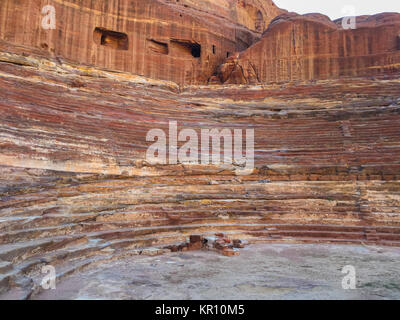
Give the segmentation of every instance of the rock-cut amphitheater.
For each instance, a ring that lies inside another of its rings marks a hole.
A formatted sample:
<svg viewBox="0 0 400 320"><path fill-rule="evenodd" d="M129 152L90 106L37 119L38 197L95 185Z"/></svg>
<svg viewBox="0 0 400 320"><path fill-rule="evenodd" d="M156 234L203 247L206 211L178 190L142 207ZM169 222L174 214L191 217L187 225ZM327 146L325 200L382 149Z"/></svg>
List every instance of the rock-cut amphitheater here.
<svg viewBox="0 0 400 320"><path fill-rule="evenodd" d="M355 29L343 28L341 20L333 21L319 13L300 15L279 8L269 0L0 0L0 296L14 292L18 298L32 298L42 290L37 282L42 265L55 265L58 277L67 277L84 268L136 254L150 253L185 242L192 235L210 236L221 232L231 239L241 239L250 243L297 243L369 244L400 248L400 13L386 13L357 17ZM176 121L180 129L254 129L254 170L249 175L238 175L234 169L210 164L152 164L146 161L147 133L155 127L168 132L169 121ZM43 28L46 4L55 8L55 28Z"/></svg>

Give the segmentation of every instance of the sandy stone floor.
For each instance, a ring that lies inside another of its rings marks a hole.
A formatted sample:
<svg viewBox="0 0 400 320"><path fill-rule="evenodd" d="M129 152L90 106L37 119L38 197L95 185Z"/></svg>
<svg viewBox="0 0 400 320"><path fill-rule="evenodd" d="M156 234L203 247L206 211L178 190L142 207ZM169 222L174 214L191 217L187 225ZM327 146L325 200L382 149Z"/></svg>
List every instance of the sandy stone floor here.
<svg viewBox="0 0 400 320"><path fill-rule="evenodd" d="M201 251L196 252L174 253L154 257L144 256L134 256L123 260L110 262L75 274L59 282L55 290L49 290L36 295L35 299L400 299L400 248L317 244L319 245L281 244L256 244L241 250L241 255L233 258L225 257L213 252ZM356 267L357 290L342 290L342 280L345 275L341 271L346 264Z"/></svg>

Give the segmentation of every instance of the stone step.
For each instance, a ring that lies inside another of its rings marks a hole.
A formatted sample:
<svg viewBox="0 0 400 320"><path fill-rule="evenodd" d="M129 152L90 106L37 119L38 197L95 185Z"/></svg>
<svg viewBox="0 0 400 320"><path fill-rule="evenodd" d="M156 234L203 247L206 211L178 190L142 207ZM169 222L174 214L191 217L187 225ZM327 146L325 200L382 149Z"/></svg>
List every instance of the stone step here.
<svg viewBox="0 0 400 320"><path fill-rule="evenodd" d="M13 268L13 267L12 263L8 261L4 261L0 260L0 274L4 274L12 270Z"/></svg>

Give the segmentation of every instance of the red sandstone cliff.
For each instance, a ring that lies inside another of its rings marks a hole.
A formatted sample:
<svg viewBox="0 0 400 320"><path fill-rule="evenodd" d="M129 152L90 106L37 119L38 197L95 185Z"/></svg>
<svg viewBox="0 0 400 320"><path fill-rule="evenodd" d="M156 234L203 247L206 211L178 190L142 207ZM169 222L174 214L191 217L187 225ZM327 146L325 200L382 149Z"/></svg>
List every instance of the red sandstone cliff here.
<svg viewBox="0 0 400 320"><path fill-rule="evenodd" d="M164 0L70 0L66 1L56 0L30 0L22 3L11 0L2 0L0 4L0 46L4 50L20 53L33 53L48 57L56 57L83 64L120 71L124 71L156 79L169 80L181 84L205 83L230 53L246 49L260 37L264 27L277 15L283 12L274 5L272 1L250 0L205 0L201 1L185 0L180 1ZM41 27L42 7L47 4L54 5L56 13L56 30L45 30Z"/></svg>
<svg viewBox="0 0 400 320"><path fill-rule="evenodd" d="M223 83L234 83L238 84L280 82L337 78L345 76L366 76L392 73L400 70L400 49L399 45L400 23L400 13L386 13L373 16L364 16L357 19L357 28L346 30L342 28L341 21L332 22L329 18L320 14L309 14L300 16L294 13L290 13L276 17L265 31L261 40L246 50L231 57L226 64L220 67L219 78Z"/></svg>
<svg viewBox="0 0 400 320"><path fill-rule="evenodd" d="M284 241L350 243L363 243L400 246L400 105L399 74L383 79L354 79L319 81L302 85L220 86L189 87L180 92L176 85L143 79L130 75L85 69L81 66L53 63L49 61L0 53L0 66L0 260L7 270L0 278L0 295L17 286L20 297L29 297L36 291L31 282L45 261L66 276L84 266L141 252L148 248L160 248L182 242L191 234L211 235L217 232L226 232L232 237L265 242ZM203 165L177 165L151 166L144 160L147 147L146 134L150 129L160 128L168 132L168 120L177 120L180 128L192 128L198 131L204 128L253 128L255 132L255 169L252 175L239 176L223 167Z"/></svg>
<svg viewBox="0 0 400 320"><path fill-rule="evenodd" d="M398 13L358 18L359 30L346 30L323 16L286 14L273 20L261 41L246 50L260 35L262 24L254 7L259 7L266 24L278 10L267 1L151 1L69 1L53 0L57 10L57 31L40 30L40 7L49 1L18 1L2 0L0 4L0 269L0 295L17 286L21 297L31 297L37 288L31 284L44 262L57 266L61 276L67 276L85 266L142 252L144 248L156 248L182 241L192 233L211 234L222 231L252 241L360 243L400 246L400 114ZM217 165L151 165L146 162L146 133L153 128L168 130L168 120L175 120L181 128L238 128L255 130L255 170L249 176L237 176L234 171ZM244 51L222 66L220 74L227 83L244 83L299 80L376 74L384 71L384 76L252 86L176 86L204 82L219 64L225 61L227 52ZM132 75L132 73L176 82L157 81Z"/></svg>

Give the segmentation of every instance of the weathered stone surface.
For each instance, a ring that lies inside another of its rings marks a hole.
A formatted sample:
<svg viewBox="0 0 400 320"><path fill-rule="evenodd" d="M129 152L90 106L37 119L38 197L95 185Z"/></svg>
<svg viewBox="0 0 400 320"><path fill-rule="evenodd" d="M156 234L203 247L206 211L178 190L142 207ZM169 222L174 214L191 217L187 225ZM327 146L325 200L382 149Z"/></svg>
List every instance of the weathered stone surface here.
<svg viewBox="0 0 400 320"><path fill-rule="evenodd" d="M378 243L382 245L400 245L400 148L399 77L395 74L384 77L306 82L296 85L187 87L181 90L174 84L65 64L52 64L45 60L2 53L0 67L0 127L0 260L14 265L1 280L4 291L11 286L25 287L27 295L32 293L32 286L24 282L25 276L39 274L44 261L56 265L62 276L103 261L110 261L138 253L137 249L160 248L184 242L191 233L207 236L222 232L229 238L271 242L291 242ZM169 120L178 120L178 127L255 128L255 171L249 176L237 176L233 171L214 166L190 165L151 166L145 161L146 133L155 127L167 130Z"/></svg>
<svg viewBox="0 0 400 320"><path fill-rule="evenodd" d="M230 258L208 252L189 252L182 254L171 254L155 257L136 256L111 262L79 272L57 283L57 290L47 290L32 298L37 299L170 299L175 300L198 299L202 300L215 299L249 300L272 299L285 300L289 299L368 300L399 299L400 266L398 262L400 258L399 248L380 248L361 245L289 244L269 244L253 244L240 252L240 256ZM343 290L341 284L344 275L342 271L345 262L357 266L357 290Z"/></svg>
<svg viewBox="0 0 400 320"><path fill-rule="evenodd" d="M398 14L359 17L359 30L344 30L324 16L285 14L273 19L280 11L269 1L128 1L52 1L57 10L57 32L40 30L40 10L45 1L33 0L24 5L17 1L0 2L0 267L4 272L0 278L0 293L18 286L18 296L27 298L39 293L40 288L32 285L32 279L37 279L44 264L55 265L60 279L87 267L136 255L162 254L167 246L173 252L200 248L201 242L183 244L190 235L196 234L205 239L218 235L217 244L226 249L229 239L243 239L249 242L303 242L360 243L400 246L400 73L398 69ZM255 168L250 175L238 176L234 167L211 165L152 165L146 161L147 133L156 128L168 132L169 121L177 121L179 129L190 128L199 131L206 128L255 129ZM258 38L263 27L257 8L266 24L272 20L261 41L241 53ZM196 86L209 80L216 84L220 80L230 85ZM231 85L256 82L260 85ZM293 62L299 68L286 67ZM356 38L363 44L356 47Z"/></svg>
<svg viewBox="0 0 400 320"><path fill-rule="evenodd" d="M312 14L300 15L293 13L277 16L271 23L260 41L227 62L227 66L219 67L219 77L222 82L235 84L280 82L338 78L345 77L370 76L381 74L391 74L400 70L400 52L398 44L398 37L400 30L400 13L385 13L372 16L362 16L357 19L356 29L343 30L341 20L332 22L329 18L320 14Z"/></svg>
<svg viewBox="0 0 400 320"><path fill-rule="evenodd" d="M34 51L41 55L65 59L76 62L109 69L124 71L157 79L169 80L182 84L205 83L216 70L217 66L223 63L229 54L247 48L259 38L264 28L274 17L283 12L275 6L271 0L204 0L200 1L186 0L117 0L68 0L31 0L27 1L3 0L0 4L0 48L8 51L19 52ZM56 30L44 30L41 26L42 8L50 3L56 10Z"/></svg>

